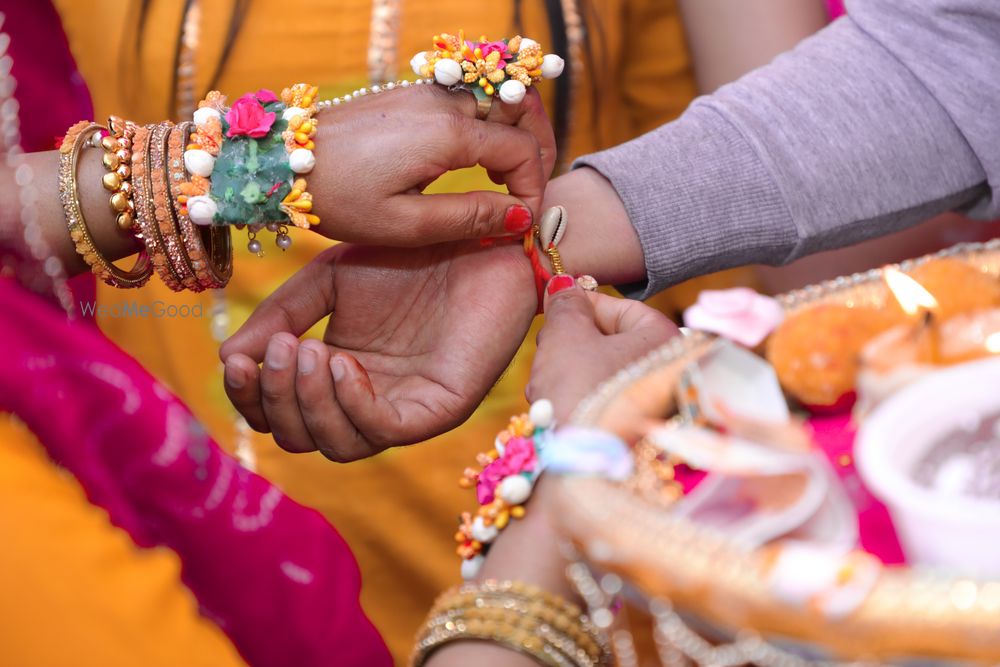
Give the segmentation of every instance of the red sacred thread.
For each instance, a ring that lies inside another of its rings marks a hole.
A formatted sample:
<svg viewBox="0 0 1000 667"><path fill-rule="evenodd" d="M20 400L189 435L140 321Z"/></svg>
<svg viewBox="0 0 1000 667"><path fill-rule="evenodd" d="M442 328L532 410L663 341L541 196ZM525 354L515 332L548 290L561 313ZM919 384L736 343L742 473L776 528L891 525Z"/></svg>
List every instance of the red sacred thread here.
<svg viewBox="0 0 1000 667"><path fill-rule="evenodd" d="M531 263L537 292L538 304L536 313L540 314L543 310L544 296L544 289L551 277L549 271L543 267L535 249L533 228L525 233L523 243L524 252Z"/></svg>

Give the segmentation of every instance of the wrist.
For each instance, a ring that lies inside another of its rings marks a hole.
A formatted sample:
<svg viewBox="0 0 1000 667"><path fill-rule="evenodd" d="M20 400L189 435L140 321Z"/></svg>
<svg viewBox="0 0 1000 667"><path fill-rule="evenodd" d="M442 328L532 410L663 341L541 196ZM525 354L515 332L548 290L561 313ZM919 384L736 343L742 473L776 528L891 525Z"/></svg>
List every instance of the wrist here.
<svg viewBox="0 0 1000 667"><path fill-rule="evenodd" d="M586 274L593 276L602 284L626 284L644 280L646 274L644 257L637 233L631 223L624 205L614 187L603 175L591 168L579 168L550 181L546 189L543 210L556 205L566 207L568 220L565 234L559 244L559 250L567 272L573 275Z"/></svg>
<svg viewBox="0 0 1000 667"><path fill-rule="evenodd" d="M95 247L107 260L114 261L134 254L142 250L142 244L134 236L119 229L108 203L107 192L101 185L101 178L105 172L99 150L82 151L77 176L81 211L88 224ZM59 155L58 151L25 154L25 160L36 175L35 181L39 196L37 204L39 217L44 223L42 227L46 243L62 261L69 276L88 271L89 267L77 253L68 233L64 213L60 204L59 184L56 178L44 179L37 175L58 171Z"/></svg>

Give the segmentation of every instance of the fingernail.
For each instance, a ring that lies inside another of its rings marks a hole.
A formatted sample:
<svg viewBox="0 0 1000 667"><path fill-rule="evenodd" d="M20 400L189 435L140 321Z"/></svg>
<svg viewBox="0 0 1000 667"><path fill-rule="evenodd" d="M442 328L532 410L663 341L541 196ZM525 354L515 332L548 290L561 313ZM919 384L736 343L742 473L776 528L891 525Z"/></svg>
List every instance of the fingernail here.
<svg viewBox="0 0 1000 667"><path fill-rule="evenodd" d="M227 363L224 368L224 378L227 385L233 388L238 389L242 388L245 384L245 376L242 370L234 365Z"/></svg>
<svg viewBox="0 0 1000 667"><path fill-rule="evenodd" d="M522 233L526 231L531 227L532 221L532 216L530 211L527 207L520 205L513 205L507 209L505 216L504 223L505 230L510 233Z"/></svg>
<svg viewBox="0 0 1000 667"><path fill-rule="evenodd" d="M560 291L573 287L575 282L573 277L569 275L557 275L551 279L546 290L550 296L555 294Z"/></svg>
<svg viewBox="0 0 1000 667"><path fill-rule="evenodd" d="M314 351L302 345L299 349L297 361L298 361L298 370L300 374L305 375L312 373L315 368L317 359Z"/></svg>
<svg viewBox="0 0 1000 667"><path fill-rule="evenodd" d="M346 367L342 359L337 358L331 359L331 371L335 382L342 380L346 374Z"/></svg>
<svg viewBox="0 0 1000 667"><path fill-rule="evenodd" d="M289 366L291 359L291 348L285 343L276 339L272 339L268 345L265 356L265 363L271 370L283 370Z"/></svg>

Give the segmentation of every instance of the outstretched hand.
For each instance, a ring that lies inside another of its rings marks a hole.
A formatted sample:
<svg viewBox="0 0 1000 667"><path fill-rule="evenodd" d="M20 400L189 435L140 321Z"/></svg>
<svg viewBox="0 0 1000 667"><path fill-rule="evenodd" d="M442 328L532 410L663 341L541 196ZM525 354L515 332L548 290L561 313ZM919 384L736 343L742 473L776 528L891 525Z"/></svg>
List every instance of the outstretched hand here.
<svg viewBox="0 0 1000 667"><path fill-rule="evenodd" d="M418 442L451 429L467 419L509 363L527 331L536 308L531 270L517 246L499 246L482 250L477 243L458 242L407 250L340 244L319 255L259 305L245 324L223 345L220 354L225 363L226 392L254 430L272 433L278 445L291 452L321 451L331 460L348 461L369 456L387 447ZM329 314L330 318L322 341L297 338Z"/></svg>
<svg viewBox="0 0 1000 667"><path fill-rule="evenodd" d="M536 353L526 394L529 401L545 398L553 402L558 420L565 422L579 402L602 382L627 365L679 334L677 326L660 312L640 302L583 291L570 276L554 276L547 286L545 300L545 323L538 335Z"/></svg>

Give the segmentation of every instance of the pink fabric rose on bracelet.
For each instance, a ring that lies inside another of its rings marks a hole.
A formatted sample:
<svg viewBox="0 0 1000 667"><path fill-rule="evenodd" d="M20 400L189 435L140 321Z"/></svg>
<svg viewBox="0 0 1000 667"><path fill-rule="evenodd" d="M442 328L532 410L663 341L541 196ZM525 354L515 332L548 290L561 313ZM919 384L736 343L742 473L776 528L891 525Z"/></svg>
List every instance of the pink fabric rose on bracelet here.
<svg viewBox="0 0 1000 667"><path fill-rule="evenodd" d="M249 93L235 101L230 110L226 113L225 118L229 126L226 133L227 137L231 138L242 135L257 139L261 138L267 135L276 119L276 112L266 112L257 94ZM263 94L271 91L262 90Z"/></svg>
<svg viewBox="0 0 1000 667"><path fill-rule="evenodd" d="M784 310L777 300L760 294L750 288L734 288L726 290L707 290L700 293L697 302L683 313L685 325L693 329L714 333L751 348L757 346L772 331L780 324L784 317Z"/></svg>
<svg viewBox="0 0 1000 667"><path fill-rule="evenodd" d="M493 501L497 485L508 476L524 472L534 471L537 464L537 458L533 443L528 439L521 437L513 437L505 444L503 454L486 466L478 476L477 489L477 498L480 505L486 505Z"/></svg>

